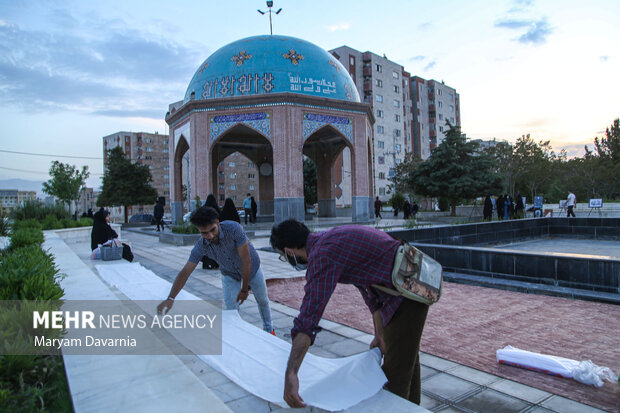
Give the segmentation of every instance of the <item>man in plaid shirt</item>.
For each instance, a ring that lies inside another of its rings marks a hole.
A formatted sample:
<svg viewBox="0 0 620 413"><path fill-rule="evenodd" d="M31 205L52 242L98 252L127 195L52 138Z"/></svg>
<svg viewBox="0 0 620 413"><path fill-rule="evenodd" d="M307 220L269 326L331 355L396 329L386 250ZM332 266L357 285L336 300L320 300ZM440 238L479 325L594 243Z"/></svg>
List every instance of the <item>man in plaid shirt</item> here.
<svg viewBox="0 0 620 413"><path fill-rule="evenodd" d="M421 390L419 355L419 346L428 309L427 305L383 292L372 287L375 283L392 289L391 275L399 242L383 232L369 227L349 225L337 227L324 232L311 233L303 223L290 219L273 227L270 240L271 246L281 254L280 260L288 262L299 271L307 268L305 294L299 315L295 320L291 334L293 342L285 376L284 400L292 407L306 406L299 395L299 382L297 374L306 352L320 330L318 324L337 283L351 284L357 287L372 314L375 332L370 348L378 347L384 356L383 369L388 380L387 389L394 393L415 403L420 404Z"/></svg>

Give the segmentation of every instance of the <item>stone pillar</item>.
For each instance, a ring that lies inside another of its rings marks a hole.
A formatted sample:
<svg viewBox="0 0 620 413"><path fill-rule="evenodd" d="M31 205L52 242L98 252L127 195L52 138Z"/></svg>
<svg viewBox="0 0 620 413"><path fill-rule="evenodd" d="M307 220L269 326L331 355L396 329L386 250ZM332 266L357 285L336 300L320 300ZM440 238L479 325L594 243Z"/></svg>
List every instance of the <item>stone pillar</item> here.
<svg viewBox="0 0 620 413"><path fill-rule="evenodd" d="M323 153L325 154L316 154L316 159L315 161L317 173L317 183L318 213L319 217L336 217L336 202L334 194L334 186L332 174L332 154Z"/></svg>
<svg viewBox="0 0 620 413"><path fill-rule="evenodd" d="M172 222L177 225L182 225L183 221L183 203L179 201L173 201L169 204L171 204Z"/></svg>

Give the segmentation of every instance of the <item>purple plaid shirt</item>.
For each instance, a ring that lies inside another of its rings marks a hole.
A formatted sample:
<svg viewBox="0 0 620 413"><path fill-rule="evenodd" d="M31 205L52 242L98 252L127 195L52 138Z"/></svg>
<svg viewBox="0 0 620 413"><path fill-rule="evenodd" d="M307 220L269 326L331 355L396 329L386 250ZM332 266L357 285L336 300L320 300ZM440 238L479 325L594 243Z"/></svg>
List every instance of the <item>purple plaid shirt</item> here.
<svg viewBox="0 0 620 413"><path fill-rule="evenodd" d="M310 233L306 245L308 260L308 267L306 275L305 295L301 307L299 316L295 319L291 334L293 339L298 332L302 332L310 336L312 343L320 329L318 325L327 304L335 288L337 283L352 284L359 289L371 313L373 313L380 308L384 326L388 323L403 300L402 296L394 296L372 288L371 284L379 284L392 288L391 275L395 256L400 243L384 232L368 227L353 225L335 227L325 232Z"/></svg>

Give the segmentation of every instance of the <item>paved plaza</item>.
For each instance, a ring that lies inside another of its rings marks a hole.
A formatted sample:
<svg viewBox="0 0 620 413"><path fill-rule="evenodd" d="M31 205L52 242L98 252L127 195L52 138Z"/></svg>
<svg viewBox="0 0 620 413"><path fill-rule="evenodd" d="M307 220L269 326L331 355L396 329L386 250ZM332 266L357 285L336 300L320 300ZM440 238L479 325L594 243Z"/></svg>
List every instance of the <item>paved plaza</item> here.
<svg viewBox="0 0 620 413"><path fill-rule="evenodd" d="M529 386L444 358L427 353L422 353L423 392L422 407L431 411L450 411L483 412L487 411L584 412L613 411L608 408L601 410L556 394L551 391ZM189 356L177 357L213 395L229 409L236 412L265 412L283 410L253 396L208 366L197 357ZM158 238L137 229L123 232L123 238L131 242L136 261L166 280L172 281L189 256L192 246L178 247L159 243ZM319 334L315 343L309 351L316 355L326 357L342 357L365 351L373 337L361 329L349 327L345 317L343 322L335 322L324 319L321 324L324 330ZM268 245L267 228L254 228L257 237L253 241L259 252L266 278L296 280L301 274L278 260L276 254L260 250ZM221 300L221 277L218 271L197 268L185 286L188 291L204 299ZM273 318L277 336L290 342L290 330L298 309L272 301ZM349 411L383 411L387 406L398 407L398 411L415 411L416 407L386 392L382 392L380 397L375 397L368 403L362 403ZM259 327L261 323L256 305L243 305L240 312L243 319ZM88 244L71 244L71 248L80 258L83 263L92 268L95 262L88 260ZM539 373L525 372L527 376L538 377ZM577 384L589 391L589 387Z"/></svg>

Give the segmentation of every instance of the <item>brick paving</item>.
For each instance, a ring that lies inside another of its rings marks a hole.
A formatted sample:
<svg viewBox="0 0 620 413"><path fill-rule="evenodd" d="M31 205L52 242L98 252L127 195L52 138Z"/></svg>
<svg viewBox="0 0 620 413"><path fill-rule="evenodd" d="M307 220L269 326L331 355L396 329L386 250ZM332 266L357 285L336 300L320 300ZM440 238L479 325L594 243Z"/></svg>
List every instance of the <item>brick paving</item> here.
<svg viewBox="0 0 620 413"><path fill-rule="evenodd" d="M592 360L596 365L609 367L617 374L620 369L620 351L618 331L620 331L620 306L548 296L534 295L445 282L442 300L430 309L422 340L422 351L468 366L609 411L620 412L620 386L607 382L602 388L584 385L573 380L558 378L517 368L499 365L496 361L495 351L508 345L526 350L580 360ZM372 320L358 290L353 286L339 284L322 317L369 333L373 332ZM298 309L303 295L304 278L283 280L268 280L268 289L270 299Z"/></svg>

